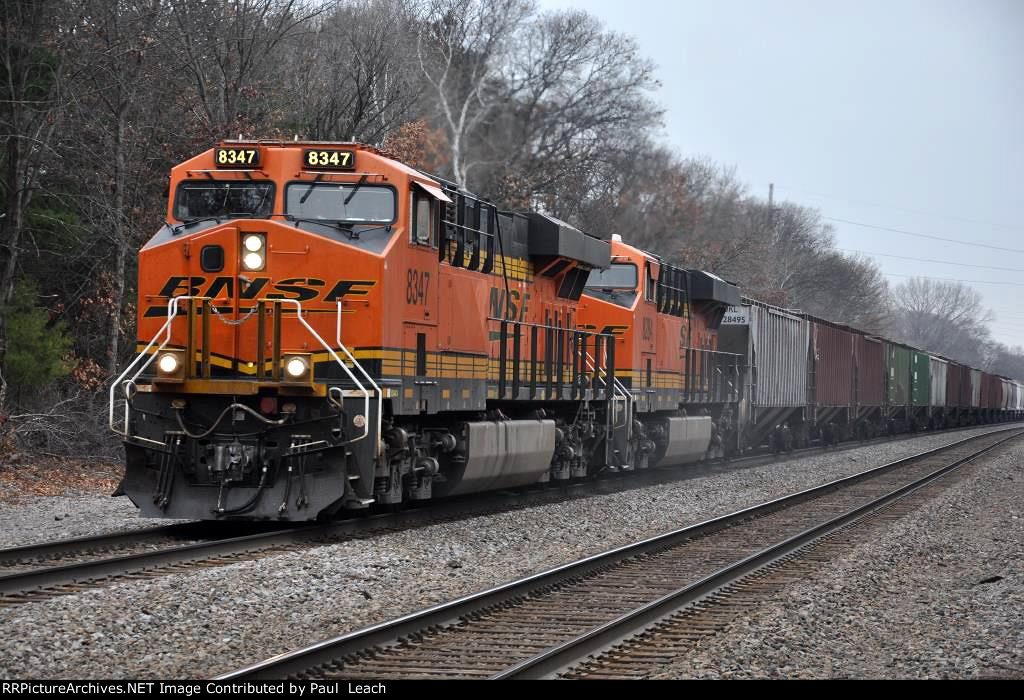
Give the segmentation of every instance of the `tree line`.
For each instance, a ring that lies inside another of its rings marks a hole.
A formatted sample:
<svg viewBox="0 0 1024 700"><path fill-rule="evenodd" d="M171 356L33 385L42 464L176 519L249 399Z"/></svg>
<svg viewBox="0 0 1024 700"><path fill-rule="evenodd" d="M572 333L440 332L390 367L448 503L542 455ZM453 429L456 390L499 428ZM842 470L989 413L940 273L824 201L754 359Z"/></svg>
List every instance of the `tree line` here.
<svg viewBox="0 0 1024 700"><path fill-rule="evenodd" d="M540 209L598 235L616 234L684 265L708 269L738 283L752 296L897 337L980 365L1024 377L1022 354L990 342L978 300L973 313L951 319L937 308L927 334L917 326L927 317L900 292L894 295L871 260L840 254L820 211L788 203L772 206L746 189L734 170L705 157L682 157L660 142L661 117L654 66L632 38L608 29L584 10L543 11L525 0L0 0L0 123L3 135L0 180L0 451L29 443L56 451L104 452L113 448L103 432L103 387L134 350L135 252L164 220L169 167L227 137L356 141L380 145L417 167L441 174L511 209ZM964 333L934 332L940 323L953 324ZM945 347L954 334L962 344Z"/></svg>

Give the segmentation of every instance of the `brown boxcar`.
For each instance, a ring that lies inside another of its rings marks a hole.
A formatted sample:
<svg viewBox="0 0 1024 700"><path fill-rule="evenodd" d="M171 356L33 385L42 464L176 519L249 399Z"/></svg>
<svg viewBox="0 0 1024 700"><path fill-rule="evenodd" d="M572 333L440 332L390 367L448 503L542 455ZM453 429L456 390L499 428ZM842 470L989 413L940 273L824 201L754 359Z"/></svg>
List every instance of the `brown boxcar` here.
<svg viewBox="0 0 1024 700"><path fill-rule="evenodd" d="M961 370L960 407L969 408L973 405L972 400L972 371L969 366L962 365Z"/></svg>
<svg viewBox="0 0 1024 700"><path fill-rule="evenodd" d="M883 342L879 339L860 334L854 335L856 385L855 403L860 406L880 406L884 404L885 388L885 363Z"/></svg>
<svg viewBox="0 0 1024 700"><path fill-rule="evenodd" d="M948 407L957 407L965 405L963 399L961 392L962 388L962 382L963 366L950 360L946 377L946 401L945 405Z"/></svg>
<svg viewBox="0 0 1024 700"><path fill-rule="evenodd" d="M848 330L818 319L809 317L811 324L811 337L813 402L820 406L849 406L853 403L854 365L853 334Z"/></svg>
<svg viewBox="0 0 1024 700"><path fill-rule="evenodd" d="M998 376L983 372L982 375L982 383L981 406L982 408L998 410L1001 406L1002 402L1002 384Z"/></svg>

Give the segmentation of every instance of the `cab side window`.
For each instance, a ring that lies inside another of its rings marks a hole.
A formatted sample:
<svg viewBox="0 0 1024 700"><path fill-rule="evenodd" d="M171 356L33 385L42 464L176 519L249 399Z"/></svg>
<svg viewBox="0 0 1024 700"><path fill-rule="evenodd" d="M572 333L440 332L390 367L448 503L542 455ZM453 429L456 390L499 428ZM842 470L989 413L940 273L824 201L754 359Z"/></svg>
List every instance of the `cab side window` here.
<svg viewBox="0 0 1024 700"><path fill-rule="evenodd" d="M436 224L435 203L432 198L413 192L412 204L413 220L411 230L411 242L418 245L433 246L436 240Z"/></svg>
<svg viewBox="0 0 1024 700"><path fill-rule="evenodd" d="M647 261L646 266L645 297L645 301L655 301L656 297L656 291L657 281L656 281L651 263Z"/></svg>

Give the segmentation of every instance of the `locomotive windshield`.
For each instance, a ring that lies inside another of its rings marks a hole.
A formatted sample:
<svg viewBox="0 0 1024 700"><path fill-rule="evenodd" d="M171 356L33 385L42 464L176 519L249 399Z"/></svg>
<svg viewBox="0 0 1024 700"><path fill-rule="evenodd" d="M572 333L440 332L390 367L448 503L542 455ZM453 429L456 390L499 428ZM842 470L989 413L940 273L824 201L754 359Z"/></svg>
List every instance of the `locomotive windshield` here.
<svg viewBox="0 0 1024 700"><path fill-rule="evenodd" d="M387 224L395 221L396 201L395 191L388 187L353 184L311 183L290 183L286 190L286 213L298 218L350 222Z"/></svg>
<svg viewBox="0 0 1024 700"><path fill-rule="evenodd" d="M628 308L632 306L637 296L636 291L638 279L637 266L631 263L615 263L606 269L595 269L590 272L584 291L587 295L597 298Z"/></svg>
<svg viewBox="0 0 1024 700"><path fill-rule="evenodd" d="M273 209L274 195L274 185L270 182L240 181L197 181L181 183L177 191L173 213L176 219L184 221L210 217L223 218L264 218L270 215Z"/></svg>
<svg viewBox="0 0 1024 700"><path fill-rule="evenodd" d="M635 289L637 285L637 271L636 266L630 263L616 263L605 269L595 269L590 272L586 285L587 289Z"/></svg>

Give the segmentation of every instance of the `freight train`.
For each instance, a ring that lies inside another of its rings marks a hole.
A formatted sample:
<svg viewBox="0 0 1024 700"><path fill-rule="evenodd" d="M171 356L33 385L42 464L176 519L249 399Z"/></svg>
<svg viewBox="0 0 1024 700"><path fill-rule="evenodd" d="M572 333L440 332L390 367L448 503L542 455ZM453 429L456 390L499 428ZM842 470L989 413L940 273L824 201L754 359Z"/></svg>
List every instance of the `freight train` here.
<svg viewBox="0 0 1024 700"><path fill-rule="evenodd" d="M778 450L879 434L1004 420L1024 415L1022 385L831 322L742 298L738 287L708 272L683 268L629 244L613 232L597 238L540 212L508 212L454 184L410 167L380 149L355 143L225 141L172 169L166 222L138 253L138 354L110 387L109 421L124 443L127 463L121 489L147 517L302 521L474 492L692 462L766 446Z"/></svg>

